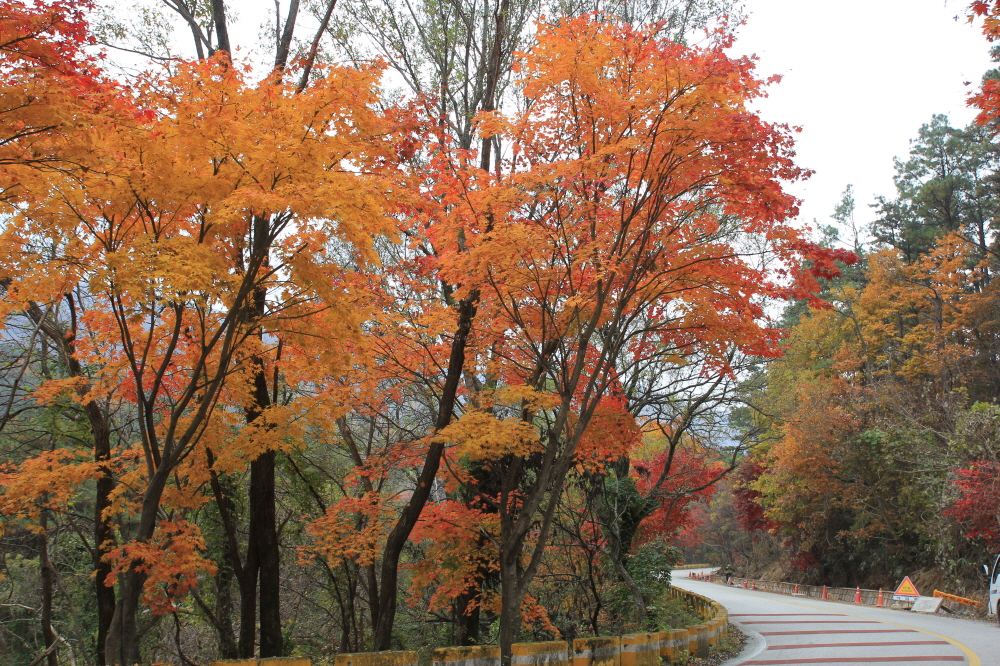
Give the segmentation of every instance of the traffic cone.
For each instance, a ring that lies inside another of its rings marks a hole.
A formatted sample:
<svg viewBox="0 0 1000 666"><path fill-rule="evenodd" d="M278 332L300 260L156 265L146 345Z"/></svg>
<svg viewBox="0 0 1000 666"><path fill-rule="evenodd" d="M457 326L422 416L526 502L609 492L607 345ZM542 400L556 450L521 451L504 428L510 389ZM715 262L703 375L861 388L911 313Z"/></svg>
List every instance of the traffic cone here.
<svg viewBox="0 0 1000 666"><path fill-rule="evenodd" d="M755 590L757 589L755 580L751 581L751 590Z"/></svg>
<svg viewBox="0 0 1000 666"><path fill-rule="evenodd" d="M860 591L860 587L857 587L854 602L856 604L860 604L862 603Z"/></svg>
<svg viewBox="0 0 1000 666"><path fill-rule="evenodd" d="M747 589L748 585L748 583L746 579L744 579L743 582L743 588L746 589Z"/></svg>
<svg viewBox="0 0 1000 666"><path fill-rule="evenodd" d="M882 588L881 589L880 587L876 605L878 607L885 607L883 592Z"/></svg>
<svg viewBox="0 0 1000 666"><path fill-rule="evenodd" d="M828 600L828 594L827 587L828 586L824 585L821 599L824 600Z"/></svg>
<svg viewBox="0 0 1000 666"><path fill-rule="evenodd" d="M793 594L799 594L799 584L795 584L794 590Z"/></svg>

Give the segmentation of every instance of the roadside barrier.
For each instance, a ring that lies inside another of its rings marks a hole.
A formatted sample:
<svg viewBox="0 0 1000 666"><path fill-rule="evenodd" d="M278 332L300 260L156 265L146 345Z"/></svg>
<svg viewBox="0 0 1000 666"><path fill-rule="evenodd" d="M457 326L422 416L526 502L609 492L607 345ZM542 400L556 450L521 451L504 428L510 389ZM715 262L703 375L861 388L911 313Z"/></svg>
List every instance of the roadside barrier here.
<svg viewBox="0 0 1000 666"><path fill-rule="evenodd" d="M824 585L817 586L784 582L746 579L733 577L734 584L745 588L790 595L797 594L801 596L810 597L825 600L833 600L862 605L878 606L880 590L857 588L835 588ZM725 576L713 575L705 576L705 580L725 585ZM900 602L905 606L911 602ZM884 590L883 595L883 606L885 605Z"/></svg>
<svg viewBox="0 0 1000 666"><path fill-rule="evenodd" d="M262 659L222 659L218 661L209 662L209 666L310 666L309 657L265 657Z"/></svg>
<svg viewBox="0 0 1000 666"><path fill-rule="evenodd" d="M945 593L935 589L933 593L933 597L940 597L963 605L974 606L981 606L983 602L946 593Z"/></svg>
<svg viewBox="0 0 1000 666"><path fill-rule="evenodd" d="M689 649L689 637L687 629L674 629L660 632L660 658L666 660L668 664L679 660L680 652Z"/></svg>
<svg viewBox="0 0 1000 666"><path fill-rule="evenodd" d="M620 637L597 637L593 638L575 639L572 646L572 652L573 666L621 666Z"/></svg>
<svg viewBox="0 0 1000 666"><path fill-rule="evenodd" d="M512 645L512 666L534 666L544 664L551 664L555 666L569 666L568 643L564 641L547 641L532 643L517 643Z"/></svg>
<svg viewBox="0 0 1000 666"><path fill-rule="evenodd" d="M387 651L374 653L347 653L335 655L334 666L418 666L418 651ZM309 666L308 662L303 666Z"/></svg>
<svg viewBox="0 0 1000 666"><path fill-rule="evenodd" d="M662 659L668 664L682 663L691 655L705 657L728 631L728 613L722 605L703 596L672 586L665 595L669 599L681 599L694 609L702 623L679 629L614 637L575 639L571 647L566 641L550 641L530 643L517 643L512 646L512 666L660 666ZM500 666L500 646L469 646L434 649L431 653L432 666ZM340 654L335 656L334 666L418 666L418 653L414 651L381 652ZM304 657L222 660L210 662L209 666L311 666L311 659ZM711 580L711 576L698 576L705 580Z"/></svg>
<svg viewBox="0 0 1000 666"><path fill-rule="evenodd" d="M659 638L659 632L654 633L644 633L621 636L621 666L658 666L660 649Z"/></svg>
<svg viewBox="0 0 1000 666"><path fill-rule="evenodd" d="M453 647L436 649L432 651L432 666L500 666L500 646L468 646L466 647Z"/></svg>

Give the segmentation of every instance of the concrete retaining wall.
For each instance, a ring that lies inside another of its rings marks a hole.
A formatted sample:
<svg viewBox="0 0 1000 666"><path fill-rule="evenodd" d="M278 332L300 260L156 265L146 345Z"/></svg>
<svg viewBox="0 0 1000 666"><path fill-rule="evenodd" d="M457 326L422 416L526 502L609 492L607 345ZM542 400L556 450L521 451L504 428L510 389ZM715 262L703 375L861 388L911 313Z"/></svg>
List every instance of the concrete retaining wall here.
<svg viewBox="0 0 1000 666"><path fill-rule="evenodd" d="M387 651L372 653L347 653L335 655L335 666L418 666L418 653L414 651Z"/></svg>
<svg viewBox="0 0 1000 666"><path fill-rule="evenodd" d="M621 666L620 637L597 637L595 638L577 639L573 641L572 654L573 666Z"/></svg>
<svg viewBox="0 0 1000 666"><path fill-rule="evenodd" d="M659 632L651 633L632 634L621 637L621 666L658 666L660 646Z"/></svg>
<svg viewBox="0 0 1000 666"><path fill-rule="evenodd" d="M432 660L433 666L500 666L500 646L471 646L469 647L456 647L436 649L432 651Z"/></svg>
<svg viewBox="0 0 1000 666"><path fill-rule="evenodd" d="M704 622L690 627L660 632L634 634L620 637L602 637L573 640L572 651L564 640L532 643L517 643L512 646L512 666L660 666L661 657L669 663L678 663L685 655L707 656L710 647L716 645L728 629L728 614L723 606L705 597L677 588L669 588L668 597L683 600L692 606ZM432 666L500 666L500 648L495 646L437 648L432 651ZM417 651L339 654L335 658L335 666L418 666ZM311 666L310 658L295 657L240 660L224 660L212 662L208 666Z"/></svg>
<svg viewBox="0 0 1000 666"><path fill-rule="evenodd" d="M262 659L225 659L218 661L209 662L209 666L310 666L309 657L265 657Z"/></svg>
<svg viewBox="0 0 1000 666"><path fill-rule="evenodd" d="M564 641L547 641L532 643L518 643L512 645L512 666L534 666L544 664L550 664L554 666L569 666L568 643Z"/></svg>

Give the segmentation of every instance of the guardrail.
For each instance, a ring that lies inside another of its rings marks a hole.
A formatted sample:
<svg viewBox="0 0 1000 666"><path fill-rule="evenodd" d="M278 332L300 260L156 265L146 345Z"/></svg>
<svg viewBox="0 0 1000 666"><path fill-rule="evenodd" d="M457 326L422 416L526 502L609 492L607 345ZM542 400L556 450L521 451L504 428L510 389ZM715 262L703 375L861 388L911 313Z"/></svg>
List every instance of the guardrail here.
<svg viewBox="0 0 1000 666"><path fill-rule="evenodd" d="M703 596L675 587L668 589L667 598L685 600L703 621L699 624L672 630L627 635L620 637L604 637L575 639L570 646L566 641L552 641L529 643L517 643L512 646L512 666L585 666L659 666L661 659L669 664L680 663L690 655L705 657L728 631L728 613L722 605ZM432 666L500 666L500 650L498 646L442 647L432 651ZM417 653L413 651L339 654L335 658L335 666L417 666ZM223 660L211 662L209 666L311 666L311 660L305 657Z"/></svg>
<svg viewBox="0 0 1000 666"><path fill-rule="evenodd" d="M846 588L808 585L784 582L741 578L734 576L731 580L733 584L746 589L757 590L789 595L809 597L825 600L832 600L881 607L894 604L907 608L913 604L909 601L892 600L892 591L858 588ZM718 574L689 574L689 577L725 585L726 577Z"/></svg>

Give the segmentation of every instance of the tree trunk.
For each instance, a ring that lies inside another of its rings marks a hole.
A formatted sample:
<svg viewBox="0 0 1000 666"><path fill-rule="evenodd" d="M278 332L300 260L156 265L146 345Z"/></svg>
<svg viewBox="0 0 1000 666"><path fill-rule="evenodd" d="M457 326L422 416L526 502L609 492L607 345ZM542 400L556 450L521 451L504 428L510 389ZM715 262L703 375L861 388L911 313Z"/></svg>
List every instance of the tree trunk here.
<svg viewBox="0 0 1000 666"><path fill-rule="evenodd" d="M440 465L444 444L436 441L429 446L416 487L387 539L383 552L379 598L378 624L375 628L374 645L376 651L389 650L397 601L398 566L401 553L427 501ZM463 373L466 348L471 327L476 314L479 291L474 289L459 303L457 324L449 359L448 369L434 431L440 431L452 421L459 382Z"/></svg>
<svg viewBox="0 0 1000 666"><path fill-rule="evenodd" d="M520 575L518 564L519 549L505 549L501 545L500 563L501 585L501 603L499 640L501 651L501 666L511 666L512 660L512 644L516 642L520 632L521 618L520 608L523 595L520 584Z"/></svg>
<svg viewBox="0 0 1000 666"><path fill-rule="evenodd" d="M116 594L113 586L106 585L106 581L112 570L111 563L103 559L103 555L113 547L115 542L115 534L113 526L103 512L111 507L111 494L114 489L115 483L107 464L111 456L110 430L102 408L95 402L90 402L85 408L94 438L94 460L102 464L101 475L97 478L94 517L94 529L96 560L94 564L96 570L95 587L97 606L98 634L97 638L98 666L106 665L105 645L115 612L116 604Z"/></svg>
<svg viewBox="0 0 1000 666"><path fill-rule="evenodd" d="M105 645L115 611L116 599L114 588L104 584L112 569L111 564L101 557L114 546L115 538L114 527L103 512L111 506L111 495L115 485L110 469L107 464L111 457L110 429L107 416L100 404L92 400L83 405L93 439L94 460L100 464L101 475L97 478L96 485L94 517L95 587L97 606L97 666L106 665ZM66 299L70 312L71 320L68 332L56 321L51 318L36 303L31 303L26 312L58 351L70 377L86 377L82 367L75 355L76 321L74 300L68 295ZM86 395L90 385L78 389L80 396Z"/></svg>
<svg viewBox="0 0 1000 666"><path fill-rule="evenodd" d="M455 603L455 631L454 644L460 646L467 646L478 645L480 641L479 629L480 613L480 606L475 602L481 587L482 578L477 578L476 584L468 589L457 597Z"/></svg>
<svg viewBox="0 0 1000 666"><path fill-rule="evenodd" d="M239 579L241 599L240 608L240 634L238 648L240 659L252 659L255 655L257 618L256 605L257 597L256 593L259 565L257 557L257 551L251 540L248 544L246 556L243 565L243 576Z"/></svg>
<svg viewBox="0 0 1000 666"><path fill-rule="evenodd" d="M121 578L120 597L116 605L105 646L105 656L108 666L130 666L140 663L139 644L141 637L137 621L138 608L145 576L136 567L136 563L132 562ZM151 478L144 494L135 539L135 543L146 543L151 539L155 531L161 497L172 466L165 458Z"/></svg>
<svg viewBox="0 0 1000 666"><path fill-rule="evenodd" d="M249 547L257 550L256 561L260 585L259 611L260 623L260 657L282 657L282 640L280 606L280 556L276 522L275 471L276 452L272 450L263 454L251 463Z"/></svg>
<svg viewBox="0 0 1000 666"><path fill-rule="evenodd" d="M52 626L53 579L54 575L53 566L49 557L47 527L48 509L42 509L40 517L40 532L37 537L38 545L41 586L41 610L40 614L41 630L45 647L49 652L47 658L47 666L58 666L58 657L56 649L52 649L56 639ZM43 496L42 503L47 502L47 496Z"/></svg>
<svg viewBox="0 0 1000 666"><path fill-rule="evenodd" d="M234 574L233 556L228 539L223 539L222 553L215 578L216 598L215 614L220 656L224 659L235 659L239 658L239 653L232 620L234 607L234 602L232 594L232 585Z"/></svg>

